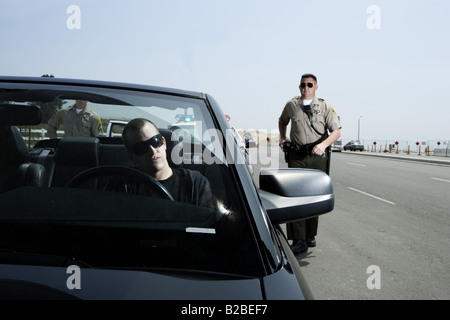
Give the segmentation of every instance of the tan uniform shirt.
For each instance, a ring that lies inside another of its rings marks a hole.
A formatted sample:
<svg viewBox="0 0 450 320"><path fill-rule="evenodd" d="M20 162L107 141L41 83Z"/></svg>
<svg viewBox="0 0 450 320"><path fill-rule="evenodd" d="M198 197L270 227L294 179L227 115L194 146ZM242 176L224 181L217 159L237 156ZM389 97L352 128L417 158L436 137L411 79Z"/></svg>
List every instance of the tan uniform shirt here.
<svg viewBox="0 0 450 320"><path fill-rule="evenodd" d="M326 130L333 131L342 127L336 113L329 103L324 100L324 99L316 97L311 101L312 118L310 122L308 116L304 110L303 101L300 96L296 96L286 104L278 121L283 125L288 125L291 121L290 139L298 144L303 145L315 142L321 137L320 133L325 133ZM311 123L312 121L315 129L320 132L318 133L311 127Z"/></svg>
<svg viewBox="0 0 450 320"><path fill-rule="evenodd" d="M78 114L74 105L57 111L48 122L48 136L53 139L57 138L57 130L61 123L64 127L64 137L87 136L91 136L95 137L102 133L102 126L100 117L88 106Z"/></svg>

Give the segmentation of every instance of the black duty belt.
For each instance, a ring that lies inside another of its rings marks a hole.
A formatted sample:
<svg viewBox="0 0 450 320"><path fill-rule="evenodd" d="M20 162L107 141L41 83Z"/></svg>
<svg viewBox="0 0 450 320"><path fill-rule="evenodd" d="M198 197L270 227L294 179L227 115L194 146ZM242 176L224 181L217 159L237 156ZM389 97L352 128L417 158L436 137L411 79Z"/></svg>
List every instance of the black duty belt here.
<svg viewBox="0 0 450 320"><path fill-rule="evenodd" d="M292 141L290 142L286 142L283 148L285 150L289 152L294 152L294 153L303 155L307 154L311 154L312 151L315 146L325 140L328 136L328 134L324 134L323 136L316 141L312 143L301 145L297 143Z"/></svg>

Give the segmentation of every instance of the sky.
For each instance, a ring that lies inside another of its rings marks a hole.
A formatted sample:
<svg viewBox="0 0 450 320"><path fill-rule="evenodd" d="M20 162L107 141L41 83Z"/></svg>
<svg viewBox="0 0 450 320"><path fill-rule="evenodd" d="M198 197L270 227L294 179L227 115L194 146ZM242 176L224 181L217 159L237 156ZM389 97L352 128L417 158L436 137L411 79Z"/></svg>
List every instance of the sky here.
<svg viewBox="0 0 450 320"><path fill-rule="evenodd" d="M341 0L158 0L107 0L0 0L0 75L15 76L39 76L50 73L56 77L114 81L170 87L209 93L217 100L235 128L278 132L278 119L287 101L300 94L298 87L302 73L314 73L317 77L319 86L316 95L325 99L334 107L342 122L342 140L359 139L423 141L427 140L450 141L450 104L448 95L450 80L450 18L450 0Z"/></svg>

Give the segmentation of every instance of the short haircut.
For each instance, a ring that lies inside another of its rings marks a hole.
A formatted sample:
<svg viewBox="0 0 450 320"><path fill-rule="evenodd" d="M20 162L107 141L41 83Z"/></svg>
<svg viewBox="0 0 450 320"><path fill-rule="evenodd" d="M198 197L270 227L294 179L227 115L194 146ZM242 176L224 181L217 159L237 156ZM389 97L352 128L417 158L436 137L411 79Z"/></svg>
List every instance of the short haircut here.
<svg viewBox="0 0 450 320"><path fill-rule="evenodd" d="M122 133L122 140L127 150L132 153L132 146L130 143L129 138L130 134L136 133L140 131L146 124L151 124L156 129L157 133L160 133L158 129L155 124L151 121L147 119L143 118L136 118L131 120L130 120L125 127Z"/></svg>
<svg viewBox="0 0 450 320"><path fill-rule="evenodd" d="M308 74L303 74L301 77L301 79L300 83L304 78L312 78L317 84L317 77L313 74L306 73Z"/></svg>

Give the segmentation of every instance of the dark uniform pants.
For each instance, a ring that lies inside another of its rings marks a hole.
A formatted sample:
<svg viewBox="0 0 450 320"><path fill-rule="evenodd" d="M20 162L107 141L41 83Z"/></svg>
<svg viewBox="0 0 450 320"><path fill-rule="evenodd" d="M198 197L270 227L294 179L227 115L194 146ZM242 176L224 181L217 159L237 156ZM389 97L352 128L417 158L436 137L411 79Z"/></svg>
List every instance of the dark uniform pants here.
<svg viewBox="0 0 450 320"><path fill-rule="evenodd" d="M287 236L289 240L304 240L308 238L311 238L317 235L318 223L318 216L313 218L305 219L293 222L288 223L286 224L287 232ZM291 151L289 154L288 168L302 168L317 169L326 172L327 168L327 159L328 155L325 151L325 157L312 155L308 154L297 154Z"/></svg>

